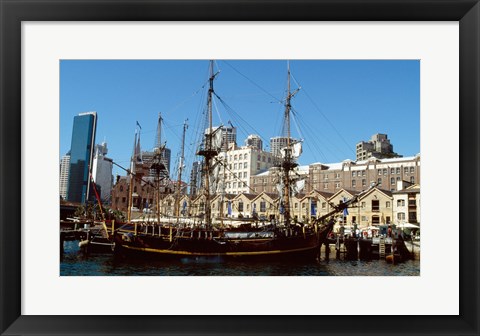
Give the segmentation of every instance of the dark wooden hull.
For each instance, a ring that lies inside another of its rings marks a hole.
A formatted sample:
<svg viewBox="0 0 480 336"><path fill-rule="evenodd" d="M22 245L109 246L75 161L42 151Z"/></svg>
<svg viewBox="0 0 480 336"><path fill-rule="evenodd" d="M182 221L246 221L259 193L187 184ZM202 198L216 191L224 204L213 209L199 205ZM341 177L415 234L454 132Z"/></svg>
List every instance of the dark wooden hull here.
<svg viewBox="0 0 480 336"><path fill-rule="evenodd" d="M238 232L238 238L234 232L223 232L193 231L178 233L172 231L172 237L161 232L156 235L152 232L132 234L119 232L115 236L115 253L124 256L171 258L200 257L256 259L266 259L315 258L319 255L320 246L324 241L331 227L324 227L320 230L304 230L300 228L288 231L274 231L267 234L259 232Z"/></svg>

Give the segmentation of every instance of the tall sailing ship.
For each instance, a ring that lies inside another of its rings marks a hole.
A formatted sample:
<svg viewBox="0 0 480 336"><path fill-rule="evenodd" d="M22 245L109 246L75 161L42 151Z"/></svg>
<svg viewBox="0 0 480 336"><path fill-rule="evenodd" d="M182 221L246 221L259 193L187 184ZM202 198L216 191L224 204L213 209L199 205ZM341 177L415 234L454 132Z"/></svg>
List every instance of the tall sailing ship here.
<svg viewBox="0 0 480 336"><path fill-rule="evenodd" d="M107 228L108 237L113 243L115 253L121 255L131 255L167 257L225 257L248 258L269 257L278 258L301 257L314 258L318 256L321 246L326 240L334 225L334 217L356 201L360 195L334 206L330 213L305 223L299 222L291 217L291 207L292 187L301 144L292 138L290 132L291 100L298 90L292 92L290 86L290 70L288 66L287 93L284 102L284 118L283 131L287 140L277 164L279 174L278 187L280 193L279 210L281 220L242 219L235 225L227 224L223 221L213 221L211 208L212 190L211 175L215 167L226 164L218 159L220 151L212 123L212 100L214 93L214 82L216 74L210 61L207 102L208 127L197 155L203 157L203 194L206 201L203 220L190 221L186 218L180 216L180 184L176 190L174 211L176 216L168 221L160 220L158 197L156 209L157 213L156 220L145 223L133 222L115 226L113 230ZM183 151L185 138L186 124L184 124L183 133L182 151L179 170L178 183L181 183L183 164ZM161 147L157 151L158 157L152 168L160 172ZM131 182L135 179L131 171Z"/></svg>

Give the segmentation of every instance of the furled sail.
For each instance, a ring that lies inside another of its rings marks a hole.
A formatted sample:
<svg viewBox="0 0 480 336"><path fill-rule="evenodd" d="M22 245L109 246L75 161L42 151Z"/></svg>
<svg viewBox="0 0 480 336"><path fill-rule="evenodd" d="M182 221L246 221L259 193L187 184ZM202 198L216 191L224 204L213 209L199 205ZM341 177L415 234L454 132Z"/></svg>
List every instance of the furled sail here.
<svg viewBox="0 0 480 336"><path fill-rule="evenodd" d="M293 158L299 158L302 153L302 143L300 142L298 142L294 144L292 150L292 154Z"/></svg>
<svg viewBox="0 0 480 336"><path fill-rule="evenodd" d="M304 189L305 185L305 181L303 178L302 180L298 180L292 187L292 195L295 195L299 193Z"/></svg>

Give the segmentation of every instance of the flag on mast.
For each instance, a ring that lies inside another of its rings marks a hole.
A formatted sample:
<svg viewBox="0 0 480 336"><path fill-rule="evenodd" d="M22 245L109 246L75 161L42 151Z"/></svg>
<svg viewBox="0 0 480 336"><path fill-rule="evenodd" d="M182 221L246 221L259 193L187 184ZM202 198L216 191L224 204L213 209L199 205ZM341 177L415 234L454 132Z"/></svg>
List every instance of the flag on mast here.
<svg viewBox="0 0 480 336"><path fill-rule="evenodd" d="M343 216L345 217L349 215L348 211L348 207L344 208L343 212ZM344 204L347 200L344 196L343 198L343 202Z"/></svg>
<svg viewBox="0 0 480 336"><path fill-rule="evenodd" d="M228 215L231 215L232 213L231 201L228 201L228 208L227 206Z"/></svg>

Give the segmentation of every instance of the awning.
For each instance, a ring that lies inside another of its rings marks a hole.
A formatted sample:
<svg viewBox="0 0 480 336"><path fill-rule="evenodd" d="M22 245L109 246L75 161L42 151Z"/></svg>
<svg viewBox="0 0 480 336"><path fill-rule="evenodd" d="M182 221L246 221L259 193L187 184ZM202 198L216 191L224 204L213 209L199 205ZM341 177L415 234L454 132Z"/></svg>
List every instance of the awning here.
<svg viewBox="0 0 480 336"><path fill-rule="evenodd" d="M420 226L410 223L405 223L397 225L397 228L402 228L415 229L419 229L420 227Z"/></svg>

